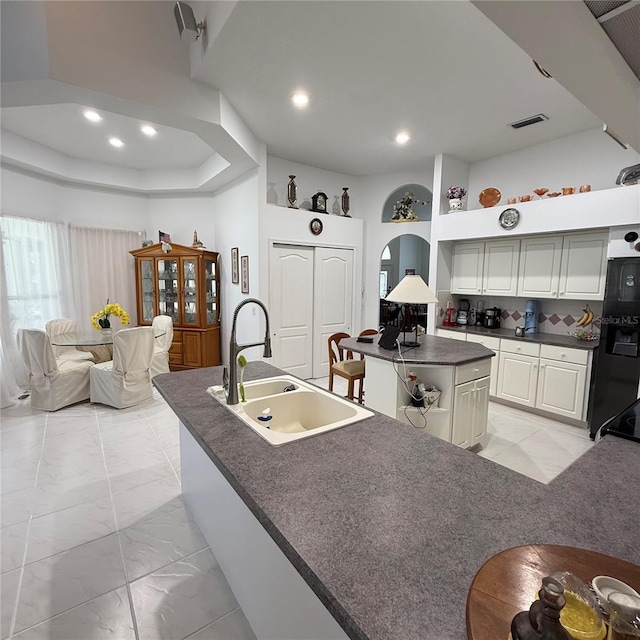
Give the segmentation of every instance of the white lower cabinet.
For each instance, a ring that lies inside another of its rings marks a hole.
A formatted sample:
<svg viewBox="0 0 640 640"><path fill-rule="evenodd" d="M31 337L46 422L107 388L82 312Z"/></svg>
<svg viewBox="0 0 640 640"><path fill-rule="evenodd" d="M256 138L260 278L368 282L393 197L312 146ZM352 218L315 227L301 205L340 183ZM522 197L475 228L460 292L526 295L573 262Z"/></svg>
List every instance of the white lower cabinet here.
<svg viewBox="0 0 640 640"><path fill-rule="evenodd" d="M467 334L467 341L480 344L496 352L496 356L491 358L491 367L489 393L492 396L496 396L497 392L498 376L499 363L500 339L496 337L469 333L471 334Z"/></svg>
<svg viewBox="0 0 640 640"><path fill-rule="evenodd" d="M536 407L545 410L581 421L583 413L585 391L586 371L587 367L583 365L544 359L541 359L537 394Z"/></svg>
<svg viewBox="0 0 640 640"><path fill-rule="evenodd" d="M506 352L501 352L500 356L497 397L531 407L535 407L538 374L539 358L537 357Z"/></svg>
<svg viewBox="0 0 640 640"><path fill-rule="evenodd" d="M489 393L489 376L455 386L454 397L454 410L452 432L452 440L453 444L466 448L482 442L487 432L487 428Z"/></svg>

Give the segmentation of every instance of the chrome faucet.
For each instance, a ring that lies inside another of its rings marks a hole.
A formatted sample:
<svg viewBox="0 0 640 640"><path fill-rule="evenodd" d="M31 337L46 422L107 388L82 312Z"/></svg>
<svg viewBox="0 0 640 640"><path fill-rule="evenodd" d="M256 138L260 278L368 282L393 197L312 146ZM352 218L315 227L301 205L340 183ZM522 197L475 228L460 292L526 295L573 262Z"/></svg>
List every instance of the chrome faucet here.
<svg viewBox="0 0 640 640"><path fill-rule="evenodd" d="M223 372L223 381L228 381L228 387L225 386L227 391L226 396L227 404L238 404L237 363L237 359L240 352L247 348L264 345L264 349L263 358L272 357L270 334L270 324L268 312L265 306L260 300L253 298L247 298L239 303L234 311L232 325L229 349L229 363L228 374L226 366ZM264 312L266 323L265 341L242 345L238 345L236 339L236 324L238 315L241 308L250 303L254 303L261 307Z"/></svg>

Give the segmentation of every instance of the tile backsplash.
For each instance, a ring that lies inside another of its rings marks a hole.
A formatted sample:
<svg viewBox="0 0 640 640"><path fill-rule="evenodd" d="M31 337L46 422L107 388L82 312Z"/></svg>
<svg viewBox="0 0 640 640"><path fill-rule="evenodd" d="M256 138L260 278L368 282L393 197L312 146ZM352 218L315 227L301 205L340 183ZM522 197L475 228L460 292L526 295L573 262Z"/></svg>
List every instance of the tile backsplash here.
<svg viewBox="0 0 640 640"><path fill-rule="evenodd" d="M599 330L602 311L602 301L559 300L555 299L538 299L539 307L538 332L563 335L577 330L576 324L583 315L583 310L588 304L595 316L594 327ZM502 310L501 319L501 328L513 329L524 324L524 314L528 298L494 297L487 296L480 298L468 298L472 309L477 306L478 299L484 300L485 308L492 307L497 307ZM443 319L448 300L452 300L453 307L458 308L459 299L466 297L453 294L447 291L438 291L437 296L439 301L438 306L439 324Z"/></svg>

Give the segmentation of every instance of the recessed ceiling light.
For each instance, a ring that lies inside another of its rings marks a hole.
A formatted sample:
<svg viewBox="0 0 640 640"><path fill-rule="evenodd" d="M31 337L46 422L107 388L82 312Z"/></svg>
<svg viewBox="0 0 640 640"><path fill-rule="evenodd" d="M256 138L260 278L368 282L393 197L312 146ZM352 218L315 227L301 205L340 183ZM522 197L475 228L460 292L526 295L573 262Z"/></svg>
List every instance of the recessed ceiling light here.
<svg viewBox="0 0 640 640"><path fill-rule="evenodd" d="M304 108L308 105L309 101L309 97L307 93L303 92L295 92L291 97L293 104L298 108Z"/></svg>
<svg viewBox="0 0 640 640"><path fill-rule="evenodd" d="M406 144L410 139L410 137L408 133L404 131L402 131L397 134L395 138L396 143L402 145Z"/></svg>
<svg viewBox="0 0 640 640"><path fill-rule="evenodd" d="M155 136L157 134L157 130L153 127L149 125L142 125L141 128L142 133L143 133L148 136L151 137Z"/></svg>
<svg viewBox="0 0 640 640"><path fill-rule="evenodd" d="M114 137L112 137L108 139L109 144L117 148L120 148L124 146L124 144L122 140L118 138Z"/></svg>
<svg viewBox="0 0 640 640"><path fill-rule="evenodd" d="M99 122L103 119L102 116L95 111L91 110L85 110L83 113L84 117L88 120L95 123Z"/></svg>

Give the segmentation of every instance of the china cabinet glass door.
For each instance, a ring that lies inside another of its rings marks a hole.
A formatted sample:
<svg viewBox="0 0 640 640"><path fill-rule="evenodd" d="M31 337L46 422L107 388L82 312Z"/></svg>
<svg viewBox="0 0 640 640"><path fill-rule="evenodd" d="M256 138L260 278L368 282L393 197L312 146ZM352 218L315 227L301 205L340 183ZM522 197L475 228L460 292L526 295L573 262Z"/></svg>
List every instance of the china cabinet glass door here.
<svg viewBox="0 0 640 640"><path fill-rule="evenodd" d="M140 289L142 293L142 302L141 300L142 316L141 323L151 323L155 314L154 279L154 258L149 259L140 259Z"/></svg>
<svg viewBox="0 0 640 640"><path fill-rule="evenodd" d="M179 324L179 315L180 311L179 298L178 263L177 259L158 259L157 263L158 269L158 298L159 314L170 316L175 324Z"/></svg>
<svg viewBox="0 0 640 640"><path fill-rule="evenodd" d="M198 296L196 270L197 264L196 259L186 258L181 259L182 267L183 286L184 298L184 306L183 310L184 324L186 325L190 324L194 325L198 325L198 309L197 302Z"/></svg>
<svg viewBox="0 0 640 640"><path fill-rule="evenodd" d="M207 325L212 325L218 322L219 307L218 302L218 296L216 275L216 270L217 266L214 260L206 259L205 264L206 312L206 321Z"/></svg>

